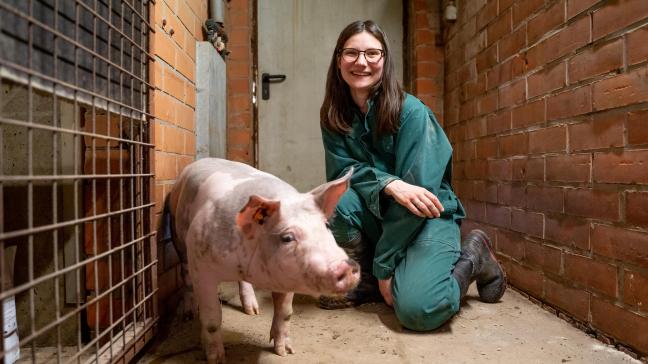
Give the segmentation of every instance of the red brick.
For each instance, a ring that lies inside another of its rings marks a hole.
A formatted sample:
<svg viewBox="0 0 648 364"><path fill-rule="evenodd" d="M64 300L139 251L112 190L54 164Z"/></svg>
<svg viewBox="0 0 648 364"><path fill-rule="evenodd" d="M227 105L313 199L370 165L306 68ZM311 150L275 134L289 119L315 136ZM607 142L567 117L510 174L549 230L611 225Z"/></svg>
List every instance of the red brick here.
<svg viewBox="0 0 648 364"><path fill-rule="evenodd" d="M573 280L588 287L605 294L613 298L617 296L617 270L616 266L594 260L585 256L575 255L568 253L564 253L564 262L565 278Z"/></svg>
<svg viewBox="0 0 648 364"><path fill-rule="evenodd" d="M594 253L627 262L637 264L641 266L648 266L648 233L610 226L595 224L591 232L591 239L592 249Z"/></svg>
<svg viewBox="0 0 648 364"><path fill-rule="evenodd" d="M468 160L475 159L475 143L472 141L467 141L455 145L454 150L455 155L454 156L457 161Z"/></svg>
<svg viewBox="0 0 648 364"><path fill-rule="evenodd" d="M239 94L237 95L233 95L228 98L228 109L235 113L244 112L248 112L251 108L251 100L249 95L243 94Z"/></svg>
<svg viewBox="0 0 648 364"><path fill-rule="evenodd" d="M465 174L468 179L485 179L488 173L487 172L489 167L489 163L485 163L482 161L477 161L473 160L471 161L467 161L465 167Z"/></svg>
<svg viewBox="0 0 648 364"><path fill-rule="evenodd" d="M648 330L645 329L648 327L648 317L641 316L596 297L592 295L591 302L591 325L595 328L599 329L612 336L627 345L634 348L643 353L648 353Z"/></svg>
<svg viewBox="0 0 648 364"><path fill-rule="evenodd" d="M545 299L552 304L557 306L576 318L584 322L588 321L591 294L589 292L579 289L575 289L553 281L549 279L544 280Z"/></svg>
<svg viewBox="0 0 648 364"><path fill-rule="evenodd" d="M589 47L573 57L569 61L569 82L573 84L600 74L606 73L617 70L623 66L623 40L618 38L615 42Z"/></svg>
<svg viewBox="0 0 648 364"><path fill-rule="evenodd" d="M178 126L187 130L194 131L195 129L195 113L194 109L184 104L178 103L175 105L178 109L177 118L175 122Z"/></svg>
<svg viewBox="0 0 648 364"><path fill-rule="evenodd" d="M638 307L643 311L648 313L648 275L636 271L628 270L624 270L624 279L623 300L626 304Z"/></svg>
<svg viewBox="0 0 648 364"><path fill-rule="evenodd" d="M498 142L499 146L499 156L502 158L508 157L516 155L526 155L528 151L528 133L519 133L500 137Z"/></svg>
<svg viewBox="0 0 648 364"><path fill-rule="evenodd" d="M519 79L521 80L514 81L504 86L500 87L499 92L499 108L506 108L518 104L522 103L526 98L526 83L524 79Z"/></svg>
<svg viewBox="0 0 648 364"><path fill-rule="evenodd" d="M592 98L590 85L588 85L560 93L549 97L547 101L547 119L550 120L560 119L588 113L592 111Z"/></svg>
<svg viewBox="0 0 648 364"><path fill-rule="evenodd" d="M184 92L185 90L184 79L182 78L173 71L169 69L165 72L164 90L168 93L174 97L179 100L184 100L185 97Z"/></svg>
<svg viewBox="0 0 648 364"><path fill-rule="evenodd" d="M483 137L487 134L487 121L485 117L481 117L483 118L479 118L469 121L466 125L466 139L470 140ZM485 156L481 158L486 158ZM479 153L478 156L479 158Z"/></svg>
<svg viewBox="0 0 648 364"><path fill-rule="evenodd" d="M511 130L511 111L503 111L495 115L489 115L487 118L487 130L488 134L499 133L503 131Z"/></svg>
<svg viewBox="0 0 648 364"><path fill-rule="evenodd" d="M508 276L511 284L535 297L539 298L543 297L543 286L544 276L539 272L527 268L514 263L512 263L508 271Z"/></svg>
<svg viewBox="0 0 648 364"><path fill-rule="evenodd" d="M492 23L487 27L487 36L488 46L492 45L496 41L511 32L512 11L509 9L504 12Z"/></svg>
<svg viewBox="0 0 648 364"><path fill-rule="evenodd" d="M564 192L563 188L557 187L546 187L528 186L526 192L527 208L531 210L545 212L562 212L564 207Z"/></svg>
<svg viewBox="0 0 648 364"><path fill-rule="evenodd" d="M231 52L228 56L228 61L236 63L247 63L249 64L251 60L250 47L249 45L244 45L240 46L229 46L228 49Z"/></svg>
<svg viewBox="0 0 648 364"><path fill-rule="evenodd" d="M593 176L594 182L611 183L648 184L648 150L640 150L636 151L626 151L618 153L614 152L606 153L594 153Z"/></svg>
<svg viewBox="0 0 648 364"><path fill-rule="evenodd" d="M252 117L250 113L246 112L247 113L242 113L231 115L228 118L228 127L241 128L248 127L252 127Z"/></svg>
<svg viewBox="0 0 648 364"><path fill-rule="evenodd" d="M526 47L526 26L521 26L518 30L514 31L511 35L505 37L500 40L498 45L499 49L499 59L504 60L515 54L519 53L522 49Z"/></svg>
<svg viewBox="0 0 648 364"><path fill-rule="evenodd" d="M478 31L484 27L494 19L496 18L498 9L498 0L490 0L477 14L477 24L476 24Z"/></svg>
<svg viewBox="0 0 648 364"><path fill-rule="evenodd" d="M433 32L429 29L415 29L414 34L415 44L419 45L423 44L430 45L434 45L435 37L435 33Z"/></svg>
<svg viewBox="0 0 648 364"><path fill-rule="evenodd" d="M473 184L471 181L461 180L456 180L456 178L453 182L453 189L454 191L461 201L473 199Z"/></svg>
<svg viewBox="0 0 648 364"><path fill-rule="evenodd" d="M525 246L524 239L521 235L517 233L507 232L502 230L498 230L497 235L497 245L496 249L498 253L503 254L518 261L522 261L524 257L524 248Z"/></svg>
<svg viewBox="0 0 648 364"><path fill-rule="evenodd" d="M545 34L564 23L565 7L565 0L562 0L555 3L550 7L533 18L528 21L528 30L527 34L529 43L533 44Z"/></svg>
<svg viewBox="0 0 648 364"><path fill-rule="evenodd" d="M648 191L626 191L626 221L630 224L640 226L648 227Z"/></svg>
<svg viewBox="0 0 648 364"><path fill-rule="evenodd" d="M603 110L615 107L627 106L626 105L648 101L648 67L643 67L626 74L623 74L594 83L592 92L594 110Z"/></svg>
<svg viewBox="0 0 648 364"><path fill-rule="evenodd" d="M463 103L460 105L459 116L459 121L463 121L471 119L475 116L476 112L476 102L473 98L473 100L467 101Z"/></svg>
<svg viewBox="0 0 648 364"><path fill-rule="evenodd" d="M514 129L526 127L538 124L543 122L546 120L545 111L545 107L546 99L544 98L539 100L525 104L517 108L513 109L512 114L512 124Z"/></svg>
<svg viewBox="0 0 648 364"><path fill-rule="evenodd" d="M491 70L487 71L487 82L486 84L488 90L503 84L509 81L513 78L522 75L525 71L525 57L517 55L507 61L505 61L498 65L494 66Z"/></svg>
<svg viewBox="0 0 648 364"><path fill-rule="evenodd" d="M633 23L648 17L648 3L644 0L616 0L618 1L609 2L603 7L597 10L593 14L593 27L592 31L593 41L630 25Z"/></svg>
<svg viewBox="0 0 648 364"><path fill-rule="evenodd" d="M176 51L177 47L173 41L161 30L158 29L152 38L151 46L152 50L152 53L158 56L167 63L173 67L175 67L176 61Z"/></svg>
<svg viewBox="0 0 648 364"><path fill-rule="evenodd" d="M568 0L567 5L567 14L568 20L590 8L591 6L600 1L601 0Z"/></svg>
<svg viewBox="0 0 648 364"><path fill-rule="evenodd" d="M527 240L525 243L525 263L531 266L540 268L545 272L552 273L558 276L561 272L562 262L562 251L559 249L551 246L540 244Z"/></svg>
<svg viewBox="0 0 648 364"><path fill-rule="evenodd" d="M556 127L550 127L531 132L529 134L529 153L563 152L566 148L566 126L558 126Z"/></svg>
<svg viewBox="0 0 648 364"><path fill-rule="evenodd" d="M633 65L638 63L645 62L648 58L648 47L645 45L648 44L648 26L643 26L645 27L639 29L632 32L627 35L627 52L628 54L627 59L628 65Z"/></svg>
<svg viewBox="0 0 648 364"><path fill-rule="evenodd" d="M590 250L589 241L589 224L586 220L579 218L566 215L546 215L545 220L545 239L553 241L569 247L576 247L586 251Z"/></svg>
<svg viewBox="0 0 648 364"><path fill-rule="evenodd" d="M175 122L176 112L176 107L177 101L167 94L166 94L161 91L155 90L153 93L152 112L156 117L162 120L169 122Z"/></svg>
<svg viewBox="0 0 648 364"><path fill-rule="evenodd" d="M623 139L625 114L621 113L614 113L616 114L595 115L592 121L584 121L580 123L570 125L568 130L570 143L570 149L576 151L616 147L623 146Z"/></svg>
<svg viewBox="0 0 648 364"><path fill-rule="evenodd" d="M443 66L436 62L417 62L416 68L416 72L418 77L435 78L443 75Z"/></svg>
<svg viewBox="0 0 648 364"><path fill-rule="evenodd" d="M472 219L478 221L485 221L485 203L479 202L472 200L465 201L461 201L466 211L467 218Z"/></svg>
<svg viewBox="0 0 648 364"><path fill-rule="evenodd" d="M501 13L508 9L515 1L516 0L499 0L499 12Z"/></svg>
<svg viewBox="0 0 648 364"><path fill-rule="evenodd" d="M464 101L469 100L485 93L486 90L485 85L485 77L478 77L475 79L469 81L463 84L462 90L462 94L460 94L460 101Z"/></svg>
<svg viewBox="0 0 648 364"><path fill-rule="evenodd" d="M487 163L488 179L495 181L508 181L512 180L512 166L510 160L489 160Z"/></svg>
<svg viewBox="0 0 648 364"><path fill-rule="evenodd" d="M492 182L484 181L475 181L473 186L473 190L474 194L473 195L475 200L484 202L497 203L497 184Z"/></svg>
<svg viewBox="0 0 648 364"><path fill-rule="evenodd" d="M227 63L227 71L229 79L242 78L249 78L249 70L250 64L246 62L234 62L232 61Z"/></svg>
<svg viewBox="0 0 648 364"><path fill-rule="evenodd" d="M544 181L544 171L545 167L544 158L531 158L527 159L526 158L522 159L514 159L512 169L513 167L513 180L518 181Z"/></svg>
<svg viewBox="0 0 648 364"><path fill-rule="evenodd" d="M611 221L619 221L619 194L615 191L606 191L595 189L567 189L566 194L565 212L572 215L601 219Z"/></svg>
<svg viewBox="0 0 648 364"><path fill-rule="evenodd" d="M628 144L644 144L648 143L648 110L642 110L644 111L630 112L628 115L627 126Z"/></svg>
<svg viewBox="0 0 648 364"><path fill-rule="evenodd" d="M246 146L251 143L252 133L250 129L231 129L231 127L228 131L228 144L240 146Z"/></svg>
<svg viewBox="0 0 648 364"><path fill-rule="evenodd" d="M565 62L561 62L549 68L546 68L528 77L528 97L532 98L536 96L546 94L552 91L563 88L566 83Z"/></svg>
<svg viewBox="0 0 648 364"><path fill-rule="evenodd" d="M498 63L498 55L497 53L498 49L497 45L493 45L477 55L476 60L477 73L479 74L490 68Z"/></svg>
<svg viewBox="0 0 648 364"><path fill-rule="evenodd" d="M574 155L546 156L546 177L548 181L575 182L581 182L585 183L590 181L591 158L590 154L578 154Z"/></svg>
<svg viewBox="0 0 648 364"><path fill-rule="evenodd" d="M514 207L518 207L522 208L526 206L525 187L520 185L512 184L504 184L500 183L498 186L498 203Z"/></svg>
<svg viewBox="0 0 648 364"><path fill-rule="evenodd" d="M191 82L195 82L195 71L196 65L194 60L189 57L190 56L183 52L178 52L177 57L177 70L183 75Z"/></svg>
<svg viewBox="0 0 648 364"><path fill-rule="evenodd" d="M530 212L523 210L513 209L511 212L511 229L529 235L539 237L541 238L543 234L543 214L540 213Z"/></svg>
<svg viewBox="0 0 648 364"><path fill-rule="evenodd" d="M162 180L173 179L177 176L175 172L175 164L176 166L175 156L165 152L161 152L155 151L155 160L156 180Z"/></svg>
<svg viewBox="0 0 648 364"><path fill-rule="evenodd" d="M465 65L458 69L457 73L457 77L459 82L464 83L477 77L477 71L476 60L469 60Z"/></svg>
<svg viewBox="0 0 648 364"><path fill-rule="evenodd" d="M520 23L525 20L533 13L539 9L544 5L545 1L543 0L525 0L521 1L516 1L513 8L513 26L514 28Z"/></svg>
<svg viewBox="0 0 648 364"><path fill-rule="evenodd" d="M537 45L541 47L537 50L540 54L535 57L542 57L535 61L542 63L548 63L587 44L590 38L590 17L585 17L571 24L554 35Z"/></svg>

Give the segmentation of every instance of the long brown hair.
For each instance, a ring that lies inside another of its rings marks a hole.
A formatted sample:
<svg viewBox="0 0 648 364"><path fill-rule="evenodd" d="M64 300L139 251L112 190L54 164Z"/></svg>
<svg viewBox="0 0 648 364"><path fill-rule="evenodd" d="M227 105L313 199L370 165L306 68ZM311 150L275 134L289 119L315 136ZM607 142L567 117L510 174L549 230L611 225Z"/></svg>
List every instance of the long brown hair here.
<svg viewBox="0 0 648 364"><path fill-rule="evenodd" d="M395 133L398 129L400 122L399 117L404 97L404 93L394 74L394 63L389 47L387 37L379 26L371 20L355 21L344 28L340 34L332 56L328 72L324 100L320 109L320 122L322 127L332 132L345 134L350 131L353 118L353 111L355 107L348 84L342 79L338 63L340 52L347 40L354 35L366 31L379 40L382 45L384 54L384 60L382 77L373 88L370 95L374 100L374 105L377 122L377 135L383 135L390 133Z"/></svg>

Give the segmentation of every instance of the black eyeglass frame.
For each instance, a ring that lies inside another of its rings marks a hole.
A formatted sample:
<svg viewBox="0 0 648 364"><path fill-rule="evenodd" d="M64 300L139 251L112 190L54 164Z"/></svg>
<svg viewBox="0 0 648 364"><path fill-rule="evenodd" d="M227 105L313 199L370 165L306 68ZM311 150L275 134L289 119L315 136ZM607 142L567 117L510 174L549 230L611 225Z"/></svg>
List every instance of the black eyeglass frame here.
<svg viewBox="0 0 648 364"><path fill-rule="evenodd" d="M356 62L359 58L361 53L363 53L366 61L367 61L367 63L375 64L379 62L380 62L380 60L384 58L385 54L384 50L375 48L369 48L363 51L353 48L342 48L338 50L338 55L343 58L343 52L346 50L353 50L357 52L358 52L357 57L351 62ZM379 58L375 61L371 61L367 58L366 53L368 51L380 51L380 58Z"/></svg>

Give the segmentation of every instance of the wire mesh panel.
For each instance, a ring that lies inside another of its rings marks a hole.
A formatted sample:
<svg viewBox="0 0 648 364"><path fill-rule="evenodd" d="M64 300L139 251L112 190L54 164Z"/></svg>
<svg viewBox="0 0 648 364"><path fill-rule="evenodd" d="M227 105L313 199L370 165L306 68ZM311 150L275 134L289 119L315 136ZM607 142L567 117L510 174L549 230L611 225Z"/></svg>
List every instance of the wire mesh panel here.
<svg viewBox="0 0 648 364"><path fill-rule="evenodd" d="M153 204L151 200L152 172L151 116L147 111L149 89L147 64L151 58L148 49L150 26L148 0L0 0L0 268L3 336L0 357L5 362L125 362L146 341L157 318L155 302L156 282L155 230L152 225Z"/></svg>

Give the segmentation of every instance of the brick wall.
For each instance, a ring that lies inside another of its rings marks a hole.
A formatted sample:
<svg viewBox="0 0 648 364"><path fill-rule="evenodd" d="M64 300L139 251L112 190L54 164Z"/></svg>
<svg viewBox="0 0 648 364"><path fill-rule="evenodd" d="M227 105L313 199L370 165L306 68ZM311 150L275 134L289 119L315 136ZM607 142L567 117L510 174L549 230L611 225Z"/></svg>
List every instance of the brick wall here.
<svg viewBox="0 0 648 364"><path fill-rule="evenodd" d="M155 154L155 182L156 220L158 227L164 203L164 198L170 191L176 178L184 167L195 159L195 116L196 92L195 85L196 73L195 50L197 41L204 40L202 26L208 15L207 0L159 0L154 3L151 17L156 33L151 35L151 52L156 58L149 65L151 83L155 86L151 99L151 110L155 118L154 128ZM158 251L158 284L159 288L158 299L162 303L176 290L181 286L180 274L176 256L171 244L160 244ZM160 305L163 314L165 305Z"/></svg>
<svg viewBox="0 0 648 364"><path fill-rule="evenodd" d="M445 126L454 146L455 187L469 214L464 230L480 226L492 236L513 285L576 320L576 324L644 355L648 354L648 183L648 34L648 0L597 1L593 0L475 0L460 2L459 19L450 29L446 42Z"/></svg>
<svg viewBox="0 0 648 364"><path fill-rule="evenodd" d="M227 113L228 117L227 134L227 158L233 160L253 165L255 164L255 142L254 109L252 102L252 83L255 77L253 70L253 34L255 30L252 18L254 14L253 0L231 0L227 6L228 17L226 19L226 27L229 38L228 48L231 52L227 62Z"/></svg>
<svg viewBox="0 0 648 364"><path fill-rule="evenodd" d="M407 33L405 55L409 54L404 65L404 73L410 77L405 77L405 89L420 99L434 112L440 123L443 123L444 115L443 111L444 71L444 47L437 39L442 32L439 11L438 0L412 0L403 5L408 7L404 13L408 16L406 27Z"/></svg>

